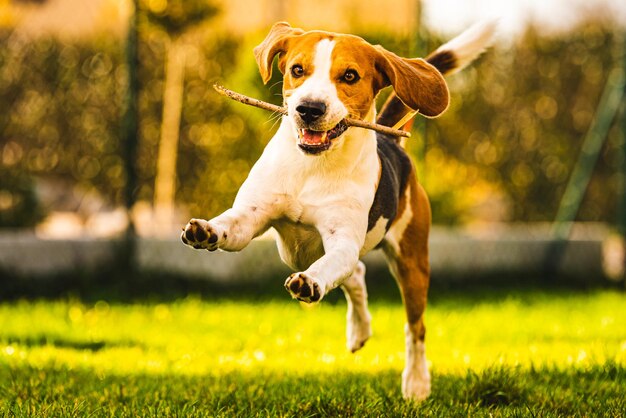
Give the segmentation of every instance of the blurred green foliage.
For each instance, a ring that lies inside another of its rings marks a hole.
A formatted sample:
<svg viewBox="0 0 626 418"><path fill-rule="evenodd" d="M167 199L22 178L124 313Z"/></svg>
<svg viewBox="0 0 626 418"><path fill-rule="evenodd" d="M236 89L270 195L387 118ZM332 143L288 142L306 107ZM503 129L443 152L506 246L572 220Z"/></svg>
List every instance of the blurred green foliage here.
<svg viewBox="0 0 626 418"><path fill-rule="evenodd" d="M0 150L2 167L34 184L35 178L49 177L69 180L77 194L96 190L111 207L122 204L125 178L120 143L122 104L126 78L122 40L102 38L88 42L63 42L53 39L20 39L3 32L0 37L0 61ZM249 121L251 117L243 107L234 107L215 94L211 86L237 66L241 39L227 35L209 32L196 38L197 44L187 44L187 62L179 155L177 200L188 205L190 212L208 215L226 208L270 135L262 133L263 127ZM140 60L140 136L138 163L139 177L138 199L152 201L156 156L162 110L163 58L166 40L158 30L147 30L147 25L141 27L139 48ZM8 203L0 206L0 226L18 226L31 225L40 218L24 212L22 206ZM12 186L15 180L3 175L0 179L0 193L13 198L3 200L16 203L27 195ZM38 208L33 197L29 208L35 213L54 208Z"/></svg>
<svg viewBox="0 0 626 418"><path fill-rule="evenodd" d="M550 221L554 219L565 186L579 154L583 139L595 114L598 102L609 72L619 62L624 32L603 22L586 22L565 34L541 37L538 29L532 27L508 49L497 49L488 53L475 65L450 79L453 98L451 109L431 126L426 161L427 184L437 181L428 165L440 159L442 167L456 164L458 173L452 184L441 186L450 194L457 194L473 184L482 184L463 197L478 198L486 190L500 193L508 203L511 220ZM616 198L619 193L618 172L621 162L619 133L617 123L610 134L579 215L582 221L613 221L617 205ZM441 200L455 200L454 195Z"/></svg>
<svg viewBox="0 0 626 418"><path fill-rule="evenodd" d="M427 123L425 148L418 136L410 140L409 148L418 158L422 179L431 197L435 222L464 223L494 201L505 209L504 219L524 221L552 220L613 61L618 30L604 23L586 22L566 34L545 37L532 27L511 46L494 48L475 65L450 78L452 106L445 116ZM122 105L126 79L122 40L108 37L70 42L49 38L23 39L8 31L0 34L0 159L4 171L0 179L0 193L6 202L30 201L25 208L16 204L0 204L0 226L32 225L46 208L38 208L32 191L38 177L66 178L79 189L97 191L111 207L122 204L124 174L120 142ZM212 91L212 84L219 81L232 89L280 104L280 74L276 71L268 86L262 86L251 50L266 33L240 37L206 26L184 45L187 57L178 159L177 202L193 216L209 217L228 207L243 180L277 126L276 116L223 99ZM162 111L164 56L167 40L165 31L144 19L140 25L140 137L138 161L139 177L138 200L152 201L156 157ZM616 211L617 173L620 164L618 132L613 128L580 213L580 220L612 221ZM410 54L413 41L405 37L361 33L367 39L405 56ZM24 215L22 219L7 215L11 212ZM19 175L21 187L13 186Z"/></svg>
<svg viewBox="0 0 626 418"><path fill-rule="evenodd" d="M50 39L28 40L5 32L0 35L0 106L0 154L3 168L13 174L0 177L0 190L8 192L14 176L32 179L45 176L71 179L77 186L86 190L96 189L112 203L119 201L119 193L124 182L123 163L120 156L119 131L120 103L124 85L124 68L120 65L123 50L118 42L102 39L92 44L69 44ZM18 204L4 209L15 215L4 215L1 219L17 219L8 226L31 224L36 218L29 211L40 211L32 203L24 213ZM20 201L25 194L14 190L14 201Z"/></svg>
<svg viewBox="0 0 626 418"><path fill-rule="evenodd" d="M0 186L0 226L25 227L33 225L42 220L43 214L40 207L37 203L37 199L34 188L33 179L24 172L12 172L4 166L0 166L0 179L2 179Z"/></svg>

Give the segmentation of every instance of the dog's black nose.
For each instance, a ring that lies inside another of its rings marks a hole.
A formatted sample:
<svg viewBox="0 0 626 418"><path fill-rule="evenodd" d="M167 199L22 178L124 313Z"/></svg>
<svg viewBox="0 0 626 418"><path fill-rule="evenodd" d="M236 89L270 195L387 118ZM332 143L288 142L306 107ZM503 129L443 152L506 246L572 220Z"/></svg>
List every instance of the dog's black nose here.
<svg viewBox="0 0 626 418"><path fill-rule="evenodd" d="M326 105L321 102L303 102L295 108L300 117L305 123L309 124L313 122L322 116L326 111Z"/></svg>

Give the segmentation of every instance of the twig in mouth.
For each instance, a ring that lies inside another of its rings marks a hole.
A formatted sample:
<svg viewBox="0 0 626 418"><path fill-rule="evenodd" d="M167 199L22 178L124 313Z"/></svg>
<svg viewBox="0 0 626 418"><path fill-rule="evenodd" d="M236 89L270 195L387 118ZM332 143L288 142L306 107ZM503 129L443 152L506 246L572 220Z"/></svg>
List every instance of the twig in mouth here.
<svg viewBox="0 0 626 418"><path fill-rule="evenodd" d="M287 108L279 106L246 96L228 89L218 84L214 84L213 87L218 93L233 100L238 101L244 104L256 107L273 112L287 115L288 113ZM405 131L378 124L350 118L345 118L344 122L347 126L351 126L363 128L394 136L403 137L411 137L410 133Z"/></svg>

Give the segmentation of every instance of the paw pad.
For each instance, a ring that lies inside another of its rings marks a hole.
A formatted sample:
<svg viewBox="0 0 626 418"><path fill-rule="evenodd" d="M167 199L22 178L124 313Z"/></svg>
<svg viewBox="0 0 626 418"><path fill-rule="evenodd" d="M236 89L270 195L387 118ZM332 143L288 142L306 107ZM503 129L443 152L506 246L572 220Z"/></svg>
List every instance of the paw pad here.
<svg viewBox="0 0 626 418"><path fill-rule="evenodd" d="M319 301L321 297L320 287L316 281L302 273L294 273L285 281L285 287L292 297L304 302L310 303Z"/></svg>
<svg viewBox="0 0 626 418"><path fill-rule="evenodd" d="M197 249L206 249L209 251L214 251L218 248L217 244L218 240L218 236L213 227L206 221L198 219L192 219L183 229L181 236L181 239L183 243Z"/></svg>

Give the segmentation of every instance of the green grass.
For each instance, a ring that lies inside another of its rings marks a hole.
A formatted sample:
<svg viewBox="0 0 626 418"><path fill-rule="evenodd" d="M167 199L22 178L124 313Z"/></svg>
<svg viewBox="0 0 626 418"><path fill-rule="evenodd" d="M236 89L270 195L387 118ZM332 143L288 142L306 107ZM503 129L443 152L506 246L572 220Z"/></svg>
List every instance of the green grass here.
<svg viewBox="0 0 626 418"><path fill-rule="evenodd" d="M345 349L345 304L341 301L308 308L286 299L260 301L187 298L165 303L84 302L73 299L7 302L0 305L0 412L5 415L30 416L360 416L626 416L626 294L615 290L563 291L517 290L513 291L434 293L427 312L427 351L433 376L433 395L423 404L406 403L400 396L400 374L404 364L403 309L397 301L371 299L374 335L361 351L352 355Z"/></svg>

